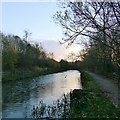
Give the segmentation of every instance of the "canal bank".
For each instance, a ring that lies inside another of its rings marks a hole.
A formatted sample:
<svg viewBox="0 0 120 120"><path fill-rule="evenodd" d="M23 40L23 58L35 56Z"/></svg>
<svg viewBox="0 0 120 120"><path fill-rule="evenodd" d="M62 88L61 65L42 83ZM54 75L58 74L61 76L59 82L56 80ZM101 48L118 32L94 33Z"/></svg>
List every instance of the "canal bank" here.
<svg viewBox="0 0 120 120"><path fill-rule="evenodd" d="M103 92L107 93L106 94L114 104L116 107L120 109L120 95L119 80L120 79L118 79L114 81L118 81L117 83L119 84L116 84L113 80L110 80L104 77L94 73L86 71L87 73L95 79L98 85L99 85Z"/></svg>
<svg viewBox="0 0 120 120"><path fill-rule="evenodd" d="M41 75L45 75L59 72L59 71L46 68L38 68L40 69L26 70L20 70L8 71L2 72L2 82L4 83L10 81L17 81L21 80L30 79L41 76Z"/></svg>
<svg viewBox="0 0 120 120"><path fill-rule="evenodd" d="M84 90L73 90L72 94L71 95L71 107L70 118L119 118L120 111L119 113L119 111L110 100L106 95L106 93L101 90L101 89L96 82L90 75L85 72L82 71L81 74L82 74L81 78L83 89Z"/></svg>

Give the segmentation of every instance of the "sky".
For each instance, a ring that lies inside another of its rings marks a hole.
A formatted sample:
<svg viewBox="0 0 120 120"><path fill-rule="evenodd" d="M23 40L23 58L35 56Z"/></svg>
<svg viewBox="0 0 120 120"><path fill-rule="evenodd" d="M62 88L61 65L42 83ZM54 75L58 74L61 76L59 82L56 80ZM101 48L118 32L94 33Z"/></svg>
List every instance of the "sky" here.
<svg viewBox="0 0 120 120"><path fill-rule="evenodd" d="M28 30L31 34L32 33L29 39L30 39L30 42L42 42L43 47L45 48L47 52L53 52L56 60L64 59L67 58L67 55L72 52L79 52L77 51L81 48L80 47L73 45L68 49L65 48L64 45L62 47L59 43L59 40L60 42L63 36L63 31L62 27L56 24L53 18L53 16L56 12L57 11L61 9L58 6L57 2L2 2L2 22L0 22L0 26L2 26L1 31L6 34L12 34L20 36L22 38L24 34L24 30ZM1 10L1 6L0 4L0 8Z"/></svg>
<svg viewBox="0 0 120 120"><path fill-rule="evenodd" d="M60 39L62 35L62 31L60 26L56 25L52 17L56 12L58 8L57 4L54 2L19 2L4 2L2 6L2 19L2 28L3 32L9 32L7 33L17 34L21 36L21 37L23 36L23 32L25 29L30 31L31 32L33 37L35 37L35 39L49 39L53 40Z"/></svg>

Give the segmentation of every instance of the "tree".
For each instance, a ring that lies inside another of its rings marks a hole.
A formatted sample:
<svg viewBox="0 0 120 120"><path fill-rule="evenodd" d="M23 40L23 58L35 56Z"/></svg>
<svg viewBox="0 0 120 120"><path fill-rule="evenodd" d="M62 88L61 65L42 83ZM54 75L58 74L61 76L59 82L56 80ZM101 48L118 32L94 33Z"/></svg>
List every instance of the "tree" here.
<svg viewBox="0 0 120 120"><path fill-rule="evenodd" d="M2 39L3 48L2 53L2 62L3 60L2 64L3 62L3 67L4 69L8 69L12 70L16 67L17 61L18 58L16 49L14 48L10 42L10 39L13 37L9 35L10 36L4 36L3 34Z"/></svg>
<svg viewBox="0 0 120 120"><path fill-rule="evenodd" d="M61 4L63 5L63 11L58 11L54 17L57 23L59 23L64 29L65 38L63 39L66 43L67 41L69 45L73 43L77 43L80 41L80 37L82 36L86 36L88 38L84 39L90 38L94 41L101 43L109 48L113 51L114 57L116 57L116 62L119 67L120 67L120 25L120 2L78 2L70 2L72 1ZM98 39L98 37L101 37L102 35L102 39Z"/></svg>
<svg viewBox="0 0 120 120"><path fill-rule="evenodd" d="M2 52L2 56L3 70L11 70L16 68L25 69L30 69L36 66L39 66L41 61L44 61L45 58L47 58L47 56L44 50L41 45L36 44L32 44L32 45L27 41L23 39L22 39L18 36L11 35L7 35L1 34L2 38L2 44L3 48ZM43 64L42 66L44 66Z"/></svg>
<svg viewBox="0 0 120 120"><path fill-rule="evenodd" d="M54 59L54 53L53 52L49 52L47 56L52 59Z"/></svg>
<svg viewBox="0 0 120 120"><path fill-rule="evenodd" d="M62 59L59 63L60 63L61 70L68 70L69 69L69 65L68 62Z"/></svg>
<svg viewBox="0 0 120 120"><path fill-rule="evenodd" d="M26 41L28 41L28 37L33 33L31 33L27 30L24 30L24 36L23 36Z"/></svg>

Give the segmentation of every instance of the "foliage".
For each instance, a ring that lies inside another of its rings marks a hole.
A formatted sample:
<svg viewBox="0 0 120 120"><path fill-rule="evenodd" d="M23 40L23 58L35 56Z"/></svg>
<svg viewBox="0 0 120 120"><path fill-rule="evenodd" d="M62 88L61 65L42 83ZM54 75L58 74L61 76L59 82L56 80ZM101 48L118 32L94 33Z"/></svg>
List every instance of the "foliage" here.
<svg viewBox="0 0 120 120"><path fill-rule="evenodd" d="M109 99L108 97L103 94L105 93L102 93L100 88L96 83L92 77L86 73L87 72L82 71L82 82L83 82L82 84L84 88L83 92L80 95L80 90L79 92L73 99L71 105L70 119L71 118L118 118L119 116L119 111L113 104Z"/></svg>
<svg viewBox="0 0 120 120"><path fill-rule="evenodd" d="M84 2L68 1L69 2L65 2L61 5L63 6L63 10L57 12L54 17L55 18L57 23L58 23L62 26L65 31L65 37L64 41L69 43L70 44L71 44L75 42L79 42L80 40L79 40L81 36L86 36L90 38L95 41L97 41L110 48L115 51L117 55L118 55L120 51L119 47L120 41L119 33L120 19L120 3L118 2L94 2L88 1ZM98 35L98 34L104 38L105 39L96 39L96 35ZM79 41L77 41L78 39Z"/></svg>
<svg viewBox="0 0 120 120"><path fill-rule="evenodd" d="M2 79L3 81L2 82L4 83L8 81L14 80L19 81L20 80L24 80L28 78L39 77L37 76L48 74L52 72L50 71L46 68L33 68L33 70L17 70L17 69L13 71L9 71L5 72L2 73Z"/></svg>
<svg viewBox="0 0 120 120"><path fill-rule="evenodd" d="M18 36L12 35L5 35L2 33L0 33L0 35L2 39L2 60L3 80L13 80L19 79L22 77L24 78L31 77L43 74L59 71L60 66L58 62L51 58L49 58L47 54L41 45L41 44L36 43L34 44L30 44L28 41L28 33L25 32L26 38L27 39L22 39ZM24 76L23 74L24 72ZM33 75L34 74L36 75Z"/></svg>
<svg viewBox="0 0 120 120"><path fill-rule="evenodd" d="M67 61L62 59L60 62L61 70L65 70L69 69L69 65Z"/></svg>
<svg viewBox="0 0 120 120"><path fill-rule="evenodd" d="M2 36L2 41L3 49L2 53L3 63L3 70L9 70L13 68L13 69L15 68L30 69L36 66L41 67L47 66L44 61L50 61L52 62L54 61L49 58L48 58L46 53L42 47L41 45L37 44L31 44L27 41L24 39L22 39L18 36L11 35L7 35L1 34ZM48 63L51 64L50 62Z"/></svg>
<svg viewBox="0 0 120 120"><path fill-rule="evenodd" d="M69 56L70 57L74 57L72 58L75 62L74 58L78 59L78 57L82 60L84 64L84 68L107 75L111 75L107 77L112 77L113 72L119 76L118 80L119 78L120 80L120 11L120 2L109 2L105 1L101 2L97 2L88 1L84 2L72 1L67 1L69 2L65 2L61 3L62 9L61 11L57 11L55 15L54 16L56 23L60 24L63 27L65 36L64 35L63 42L68 43L68 45L75 43L86 46L85 50L81 51L80 54L75 56L74 54Z"/></svg>
<svg viewBox="0 0 120 120"><path fill-rule="evenodd" d="M69 94L64 95L66 94L64 94L61 98L55 101L54 100L52 105L47 105L41 101L40 100L39 105L35 106L33 106L32 113L31 112L32 118L43 119L56 119L54 118L62 119L66 119L68 116L70 112L70 107Z"/></svg>
<svg viewBox="0 0 120 120"><path fill-rule="evenodd" d="M70 117L73 118L118 118L119 113L118 111L112 103L112 102L109 101L109 99L101 95L97 95L88 93L88 95L87 93L84 97L83 95L80 99L75 100L73 104L72 103L73 108L72 108ZM78 105L78 101L80 101L79 103Z"/></svg>
<svg viewBox="0 0 120 120"><path fill-rule="evenodd" d="M112 54L113 54L111 49L96 42L96 44L91 46L88 50L87 48L87 54L85 53L83 61L84 67L91 71L96 72L100 74L102 74L113 79L114 79L114 77L113 73L115 73L118 77L117 81L118 80L120 79L120 75L119 70L120 69L118 65L116 64L119 64L115 61L114 60L113 56L112 58Z"/></svg>

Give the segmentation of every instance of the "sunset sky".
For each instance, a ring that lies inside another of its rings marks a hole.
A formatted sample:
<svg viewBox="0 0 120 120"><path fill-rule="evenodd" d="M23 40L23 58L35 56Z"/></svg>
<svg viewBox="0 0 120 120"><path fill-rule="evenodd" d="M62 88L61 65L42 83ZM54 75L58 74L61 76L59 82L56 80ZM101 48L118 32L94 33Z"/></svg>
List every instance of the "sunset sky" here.
<svg viewBox="0 0 120 120"><path fill-rule="evenodd" d="M77 52L82 48L79 46L73 45L68 49L65 48L65 45L62 45L62 47L59 43L61 40L63 36L63 31L61 27L54 22L53 17L57 10L61 10L60 9L57 4L57 2L2 2L2 22L0 22L0 26L2 26L1 31L6 34L12 34L20 36L22 39L24 34L24 32L22 31L27 30L32 33L31 37L29 39L30 42L41 42L43 46L46 50L48 52L53 52L56 60L65 59L66 59L68 54L72 52ZM1 9L1 4L0 7Z"/></svg>

